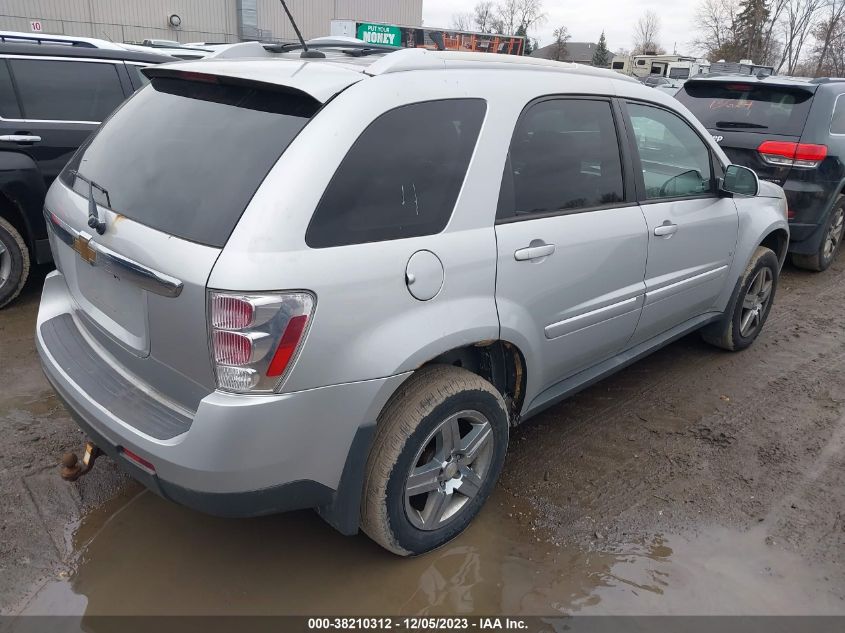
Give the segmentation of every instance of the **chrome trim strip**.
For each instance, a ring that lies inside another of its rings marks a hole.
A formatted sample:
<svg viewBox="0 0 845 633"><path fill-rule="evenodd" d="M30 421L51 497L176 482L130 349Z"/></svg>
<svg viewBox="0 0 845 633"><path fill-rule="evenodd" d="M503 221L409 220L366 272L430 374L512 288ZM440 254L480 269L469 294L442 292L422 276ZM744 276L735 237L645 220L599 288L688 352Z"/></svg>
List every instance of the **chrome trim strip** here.
<svg viewBox="0 0 845 633"><path fill-rule="evenodd" d="M0 121L23 123L65 123L80 124L99 125L103 122L99 121L66 120L54 119L45 120L39 119L24 119L6 118L0 117Z"/></svg>
<svg viewBox="0 0 845 633"><path fill-rule="evenodd" d="M92 266L98 266L120 278L135 284L147 291L165 297L174 298L179 296L183 288L183 284L180 280L143 265L89 239L87 243L90 248L96 255L93 261L89 262ZM75 250L74 245L76 239L83 235L71 227L59 217L45 209L44 213L47 223L57 238Z"/></svg>
<svg viewBox="0 0 845 633"><path fill-rule="evenodd" d="M642 307L644 298L642 294L628 299L556 322L545 327L544 334L547 339L554 339L600 323L604 321L636 311Z"/></svg>
<svg viewBox="0 0 845 633"><path fill-rule="evenodd" d="M88 245L98 254L94 265L98 266L122 279L125 279L152 293L171 298L179 296L183 288L183 283L179 280L150 268L123 256L101 245L91 241Z"/></svg>
<svg viewBox="0 0 845 633"><path fill-rule="evenodd" d="M714 269L710 270L662 287L657 289L645 292L645 305L650 305L668 297L674 294L679 293L721 276L728 269L728 265L724 265Z"/></svg>
<svg viewBox="0 0 845 633"><path fill-rule="evenodd" d="M47 224L47 226L52 228L54 235L60 240L69 246L73 248L74 239L79 233L60 218L54 214L45 209L44 213Z"/></svg>

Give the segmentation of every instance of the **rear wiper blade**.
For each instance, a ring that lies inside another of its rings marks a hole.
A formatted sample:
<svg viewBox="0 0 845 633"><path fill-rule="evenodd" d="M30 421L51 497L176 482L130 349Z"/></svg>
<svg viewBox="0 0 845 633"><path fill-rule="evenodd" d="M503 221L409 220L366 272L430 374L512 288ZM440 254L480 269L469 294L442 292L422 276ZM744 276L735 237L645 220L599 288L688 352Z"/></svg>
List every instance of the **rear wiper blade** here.
<svg viewBox="0 0 845 633"><path fill-rule="evenodd" d="M93 192L95 188L104 194L106 198L106 205L111 208L110 198L107 190L92 180L85 177L80 174L75 170L70 170L70 174L74 177L85 182L89 185L88 200L88 218L87 223L89 227L95 230L101 235L105 233L106 227L105 222L100 219L96 203L94 199Z"/></svg>
<svg viewBox="0 0 845 633"><path fill-rule="evenodd" d="M351 49L347 48L341 49L341 52L346 55L354 57L359 57L377 54L382 54L386 52L385 48L377 47L370 48L355 48Z"/></svg>
<svg viewBox="0 0 845 633"><path fill-rule="evenodd" d="M768 129L768 126L760 124L745 122L720 121L716 123L716 127L721 129L736 128Z"/></svg>

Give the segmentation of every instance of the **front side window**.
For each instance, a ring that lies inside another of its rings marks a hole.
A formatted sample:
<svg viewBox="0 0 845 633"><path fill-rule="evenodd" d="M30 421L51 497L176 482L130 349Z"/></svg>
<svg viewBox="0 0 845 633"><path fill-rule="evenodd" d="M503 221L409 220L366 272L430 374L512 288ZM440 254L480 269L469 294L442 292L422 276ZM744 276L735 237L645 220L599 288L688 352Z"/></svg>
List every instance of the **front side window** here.
<svg viewBox="0 0 845 633"><path fill-rule="evenodd" d="M101 122L125 99L115 64L91 62L25 59L10 59L9 61L19 92L24 118L35 120L52 120Z"/></svg>
<svg viewBox="0 0 845 633"><path fill-rule="evenodd" d="M354 143L331 180L312 218L306 233L306 243L311 249L374 242L436 234L445 228L452 214L474 150L486 109L486 103L480 99L455 99L424 102L400 107L383 114L371 124Z"/></svg>
<svg viewBox="0 0 845 633"><path fill-rule="evenodd" d="M626 106L631 120L642 167L646 198L650 200L656 199L707 195L714 191L709 148L684 120L669 111L654 107L630 103Z"/></svg>
<svg viewBox="0 0 845 633"><path fill-rule="evenodd" d="M511 145L503 192L511 189L508 177L512 178L513 200L502 201L499 217L515 216L594 208L622 202L624 198L622 170L618 141L610 104L606 101L569 99L554 99L536 103L525 112L517 125Z"/></svg>

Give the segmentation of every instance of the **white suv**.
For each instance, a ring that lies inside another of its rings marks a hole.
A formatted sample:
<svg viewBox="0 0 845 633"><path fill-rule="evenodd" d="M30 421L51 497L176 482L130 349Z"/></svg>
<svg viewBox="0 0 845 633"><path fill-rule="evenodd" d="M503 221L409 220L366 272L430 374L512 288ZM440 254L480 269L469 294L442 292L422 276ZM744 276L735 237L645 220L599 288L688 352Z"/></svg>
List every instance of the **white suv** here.
<svg viewBox="0 0 845 633"><path fill-rule="evenodd" d="M36 338L46 374L93 441L151 489L176 501L211 513L244 516L312 506L344 534L363 530L393 553L416 554L439 546L462 531L487 499L503 466L510 427L683 334L702 328L706 339L728 349L743 349L756 338L770 310L788 239L784 192L729 162L707 133L676 100L615 73L532 58L410 50L386 53L368 45L324 42L303 59L293 46L235 45L207 60L146 69L152 82L124 104L74 158L48 193L46 212L58 270L45 281Z"/></svg>

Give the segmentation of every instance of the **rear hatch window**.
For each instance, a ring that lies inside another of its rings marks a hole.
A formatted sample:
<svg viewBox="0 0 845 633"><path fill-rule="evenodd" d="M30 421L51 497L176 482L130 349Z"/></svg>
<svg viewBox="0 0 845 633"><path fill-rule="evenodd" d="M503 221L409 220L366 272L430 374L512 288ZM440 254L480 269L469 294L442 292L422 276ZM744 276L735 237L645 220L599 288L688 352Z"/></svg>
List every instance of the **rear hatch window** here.
<svg viewBox="0 0 845 633"><path fill-rule="evenodd" d="M689 81L675 97L695 114L705 127L712 130L740 130L746 132L795 136L801 136L809 111L813 94L810 90L785 86L740 82Z"/></svg>
<svg viewBox="0 0 845 633"><path fill-rule="evenodd" d="M254 193L283 152L321 105L306 94L279 86L250 83L228 83L209 75L188 75L182 78L158 77L128 100L75 156L62 175L63 182L86 197L89 191L88 180L97 184L92 193L97 203L151 228L198 243L219 248L224 245Z"/></svg>

